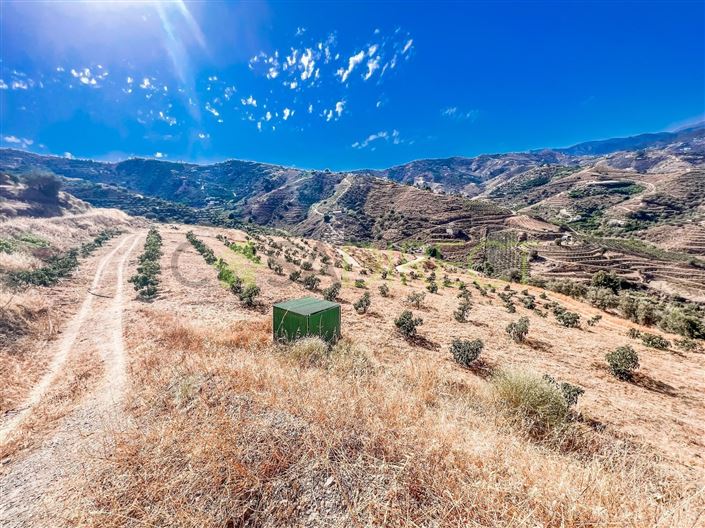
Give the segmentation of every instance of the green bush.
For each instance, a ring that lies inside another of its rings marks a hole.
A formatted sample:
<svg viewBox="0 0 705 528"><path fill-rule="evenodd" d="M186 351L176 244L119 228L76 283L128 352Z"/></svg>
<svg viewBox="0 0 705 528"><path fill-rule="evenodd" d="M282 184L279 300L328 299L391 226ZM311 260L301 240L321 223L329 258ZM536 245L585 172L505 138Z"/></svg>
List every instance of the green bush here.
<svg viewBox="0 0 705 528"><path fill-rule="evenodd" d="M469 312L472 305L470 301L466 299L462 299L459 303L458 307L453 314L456 321L463 323L467 321L467 315Z"/></svg>
<svg viewBox="0 0 705 528"><path fill-rule="evenodd" d="M435 281L430 281L426 287L429 292L433 294L437 293L438 289L438 287Z"/></svg>
<svg viewBox="0 0 705 528"><path fill-rule="evenodd" d="M528 317L520 317L518 321L510 323L506 328L506 332L515 342L519 343L524 342L528 334L529 328L529 321Z"/></svg>
<svg viewBox="0 0 705 528"><path fill-rule="evenodd" d="M314 275L309 275L304 278L302 283L305 288L312 291L315 291L320 283L321 279Z"/></svg>
<svg viewBox="0 0 705 528"><path fill-rule="evenodd" d="M621 380L630 380L634 371L639 367L639 359L637 354L631 346L621 346L606 355L606 358L610 372L616 377Z"/></svg>
<svg viewBox="0 0 705 528"><path fill-rule="evenodd" d="M147 234L144 246L144 251L138 258L138 262L137 273L129 279L138 293L138 299L146 301L152 300L157 295L159 281L158 276L161 272L160 265L162 239L156 228L152 227Z"/></svg>
<svg viewBox="0 0 705 528"><path fill-rule="evenodd" d="M492 382L497 402L510 418L524 426L534 435L544 435L554 430L562 428L567 424L569 417L569 407L563 394L559 388L542 377L534 373L520 370L510 369L501 372L493 378Z"/></svg>
<svg viewBox="0 0 705 528"><path fill-rule="evenodd" d="M353 306L357 313L362 314L366 313L369 308L371 304L371 300L369 292L364 292L362 296L355 302Z"/></svg>
<svg viewBox="0 0 705 528"><path fill-rule="evenodd" d="M599 314L596 314L587 321L588 326L593 327L591 326L595 326L602 318L603 317Z"/></svg>
<svg viewBox="0 0 705 528"><path fill-rule="evenodd" d="M546 374L542 377L551 384L559 388L568 406L572 406L576 405L579 398L585 392L583 388L566 382L559 382L551 376Z"/></svg>
<svg viewBox="0 0 705 528"><path fill-rule="evenodd" d="M417 292L407 295L407 302L416 308L419 309L422 305L425 298L425 292Z"/></svg>
<svg viewBox="0 0 705 528"><path fill-rule="evenodd" d="M470 340L454 339L451 344L450 351L455 361L463 366L468 367L476 360L478 359L484 347L484 343L479 339Z"/></svg>
<svg viewBox="0 0 705 528"><path fill-rule="evenodd" d="M389 296L390 292L390 290L387 284L381 284L378 289L381 296L385 298Z"/></svg>
<svg viewBox="0 0 705 528"><path fill-rule="evenodd" d="M333 302L337 300L339 294L342 288L342 284L339 282L335 282L328 287L323 290L323 296L325 300Z"/></svg>
<svg viewBox="0 0 705 528"><path fill-rule="evenodd" d="M416 337L417 333L417 327L423 323L422 318L414 318L412 312L405 309L395 321L395 324L399 332L407 339L412 339Z"/></svg>
<svg viewBox="0 0 705 528"><path fill-rule="evenodd" d="M246 306L249 307L255 306L257 303L257 298L260 293L260 288L255 284L247 284L242 290L239 296L240 301Z"/></svg>
<svg viewBox="0 0 705 528"><path fill-rule="evenodd" d="M641 333L638 329L632 328L630 328L627 333L628 337L632 338L633 339L637 339L641 337Z"/></svg>
<svg viewBox="0 0 705 528"><path fill-rule="evenodd" d="M555 314L557 320L562 326L570 328L579 328L580 324L580 315L574 312L563 310Z"/></svg>
<svg viewBox="0 0 705 528"><path fill-rule="evenodd" d="M296 282L300 279L301 275L301 271L297 270L294 271L293 271L289 274L289 278L292 282Z"/></svg>
<svg viewBox="0 0 705 528"><path fill-rule="evenodd" d="M644 333L641 335L641 339L644 345L653 348L664 350L670 349L671 343L661 336L654 334L648 333Z"/></svg>
<svg viewBox="0 0 705 528"><path fill-rule="evenodd" d="M356 279L355 278L354 286L357 288L365 288L365 280L360 278Z"/></svg>
<svg viewBox="0 0 705 528"><path fill-rule="evenodd" d="M309 271L313 269L313 267L312 263L308 261L305 261L301 263L301 269L307 271Z"/></svg>

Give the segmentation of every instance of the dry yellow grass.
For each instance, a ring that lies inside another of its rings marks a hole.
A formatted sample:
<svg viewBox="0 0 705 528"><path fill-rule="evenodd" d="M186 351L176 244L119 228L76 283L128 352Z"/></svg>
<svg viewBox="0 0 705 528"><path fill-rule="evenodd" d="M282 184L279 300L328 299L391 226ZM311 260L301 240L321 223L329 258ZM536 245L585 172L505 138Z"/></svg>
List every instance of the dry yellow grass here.
<svg viewBox="0 0 705 528"><path fill-rule="evenodd" d="M269 314L242 308L195 251L182 244L183 231L165 231L165 263L179 247L179 270L164 265L161 300L130 314L127 326L131 388L126 405L131 421L106 439L105 456L89 461L75 488L66 523L81 526L557 526L696 526L703 508L702 481L682 464L689 451L670 457L660 442L645 441L632 431L638 426L631 416L640 416L641 427L674 421L682 410L671 396L637 387L626 390L594 364L604 342L621 341L625 323L607 316L601 334L559 329L549 320L532 319L531 344L519 348L503 335L505 322L519 316L507 314L493 299L476 299L470 322L463 326L451 320L456 295L428 296L421 331L434 347L417 349L394 334L392 320L404 305L405 292L420 289L390 281L393 298L383 301L375 292L379 279L368 279L374 310L362 317L349 305L361 292L350 286L342 289L344 331L349 340L337 359L321 361L289 354L289 348L270 345ZM455 335L469 332L486 340L485 363L496 368L512 366L553 373L589 389L578 412L603 422L603 433L581 420L559 433L537 439L504 413L489 381L448 361L447 342ZM306 293L302 288L260 266L252 265L265 303ZM655 351L644 370L669 376L670 360ZM197 232L220 256L227 256L227 248L207 235L223 231L198 228ZM561 332L575 349L566 354L555 346L555 333ZM689 425L681 425L676 434L697 441ZM562 298L563 303L586 314L594 310ZM691 378L682 382L694 391L700 385ZM626 412L626 425L618 420Z"/></svg>

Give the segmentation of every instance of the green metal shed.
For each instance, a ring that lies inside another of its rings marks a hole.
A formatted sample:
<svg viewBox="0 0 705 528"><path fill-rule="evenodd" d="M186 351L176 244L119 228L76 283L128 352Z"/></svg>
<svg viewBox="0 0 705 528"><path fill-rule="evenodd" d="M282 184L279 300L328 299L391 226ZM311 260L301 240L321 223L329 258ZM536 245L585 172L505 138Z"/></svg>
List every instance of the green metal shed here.
<svg viewBox="0 0 705 528"><path fill-rule="evenodd" d="M304 298L291 300L276 304L273 308L273 335L275 340L284 340L289 341L306 336L319 336L326 341L335 342L341 336L341 306L337 303L310 297Z"/></svg>

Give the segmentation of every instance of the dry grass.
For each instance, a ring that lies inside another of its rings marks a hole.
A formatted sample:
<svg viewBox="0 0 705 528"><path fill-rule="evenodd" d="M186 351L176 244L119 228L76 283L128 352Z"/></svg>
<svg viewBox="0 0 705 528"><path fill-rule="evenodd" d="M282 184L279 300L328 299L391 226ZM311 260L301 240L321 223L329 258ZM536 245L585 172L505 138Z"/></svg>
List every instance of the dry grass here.
<svg viewBox="0 0 705 528"><path fill-rule="evenodd" d="M535 444L497 413L488 384L475 378L458 379L456 370L441 368L431 359L417 358L366 370L307 367L271 347L259 346L270 335L266 325L248 328L249 344L235 347L219 338L222 331L193 328L173 316L151 309L143 311L131 331L133 393L128 405L135 422L109 439L110 457L90 463L67 521L80 526L361 526L372 525L397 526L686 526L695 509L682 503L694 490L671 475L663 475L649 459L622 448L596 449L594 454L561 452L547 444Z"/></svg>

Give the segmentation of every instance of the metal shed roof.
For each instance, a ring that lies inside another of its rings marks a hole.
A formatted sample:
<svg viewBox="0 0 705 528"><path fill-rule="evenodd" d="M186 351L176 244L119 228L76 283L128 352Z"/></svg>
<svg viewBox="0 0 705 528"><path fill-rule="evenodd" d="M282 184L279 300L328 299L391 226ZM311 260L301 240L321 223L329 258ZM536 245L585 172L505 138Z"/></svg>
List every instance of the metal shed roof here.
<svg viewBox="0 0 705 528"><path fill-rule="evenodd" d="M299 299L295 299L276 304L273 307L286 310L301 315L311 315L335 307L339 307L338 303L328 301L311 297L307 297Z"/></svg>

